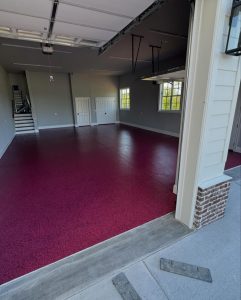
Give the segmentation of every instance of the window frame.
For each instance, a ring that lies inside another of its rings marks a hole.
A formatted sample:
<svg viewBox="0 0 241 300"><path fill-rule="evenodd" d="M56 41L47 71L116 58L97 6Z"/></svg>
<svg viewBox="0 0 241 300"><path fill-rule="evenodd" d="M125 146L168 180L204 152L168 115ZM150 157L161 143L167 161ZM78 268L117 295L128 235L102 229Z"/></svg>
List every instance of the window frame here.
<svg viewBox="0 0 241 300"><path fill-rule="evenodd" d="M158 108L158 112L163 113L181 113L182 109L182 101L183 95L184 81L179 79L180 80L173 80L163 81L159 83L159 91ZM170 108L169 110L166 110L162 109L163 93L163 87L164 83L171 83L172 85L171 93L170 98ZM173 97L180 96L178 95L173 95L174 86L174 82L180 82L181 84L180 104L180 109L178 110L171 109L172 108L172 103Z"/></svg>
<svg viewBox="0 0 241 300"><path fill-rule="evenodd" d="M120 88L119 91L119 99L120 97L119 106L120 110L125 111L130 111L131 107L131 92L130 87L122 87L124 88ZM122 107L122 91L125 90L129 90L128 95L129 93L129 107Z"/></svg>

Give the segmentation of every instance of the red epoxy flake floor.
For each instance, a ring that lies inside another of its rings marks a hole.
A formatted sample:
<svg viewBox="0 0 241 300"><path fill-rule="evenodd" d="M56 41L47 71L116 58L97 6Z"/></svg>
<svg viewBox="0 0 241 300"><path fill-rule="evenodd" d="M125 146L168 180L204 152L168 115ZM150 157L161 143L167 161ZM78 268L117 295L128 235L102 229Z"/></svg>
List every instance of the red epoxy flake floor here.
<svg viewBox="0 0 241 300"><path fill-rule="evenodd" d="M234 151L229 151L225 167L225 170L233 168L241 165L241 153L233 152Z"/></svg>
<svg viewBox="0 0 241 300"><path fill-rule="evenodd" d="M38 135L17 136L0 162L0 282L3 283L72 254L137 226L175 210L175 196L172 192L175 175L178 139L155 133L123 126L108 125L91 128L48 130L43 131Z"/></svg>

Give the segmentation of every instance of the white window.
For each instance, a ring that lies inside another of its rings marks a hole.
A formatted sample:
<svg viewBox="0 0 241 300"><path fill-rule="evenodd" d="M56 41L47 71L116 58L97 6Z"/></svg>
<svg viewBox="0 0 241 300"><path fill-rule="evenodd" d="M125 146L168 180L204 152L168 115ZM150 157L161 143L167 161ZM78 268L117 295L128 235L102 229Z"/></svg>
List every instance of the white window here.
<svg viewBox="0 0 241 300"><path fill-rule="evenodd" d="M169 82L165 82L161 84L160 85L159 104L159 111L180 111L181 109L181 103L182 89L183 83L180 81L173 81Z"/></svg>
<svg viewBox="0 0 241 300"><path fill-rule="evenodd" d="M122 88L124 89L120 89L120 109L123 110L130 110L130 88Z"/></svg>

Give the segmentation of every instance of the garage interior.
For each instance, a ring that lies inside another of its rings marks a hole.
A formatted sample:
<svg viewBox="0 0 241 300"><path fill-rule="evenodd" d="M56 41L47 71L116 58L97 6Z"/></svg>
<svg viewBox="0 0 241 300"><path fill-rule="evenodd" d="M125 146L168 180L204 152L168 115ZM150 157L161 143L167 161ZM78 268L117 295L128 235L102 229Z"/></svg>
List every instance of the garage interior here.
<svg viewBox="0 0 241 300"><path fill-rule="evenodd" d="M185 81L185 71L190 11L190 0L153 1L149 0L113 1L78 0L42 1L34 4L29 0L10 2L5 0L0 3L0 74L1 78L0 123L2 133L0 169L1 227L0 284L18 277L174 211L177 197L173 192L176 176L177 155L182 115L182 100ZM230 169L241 164L240 146L229 152L226 168ZM172 91L171 101L163 94L165 83ZM48 47L53 44L53 54L42 53L42 46ZM175 81L181 83L181 94L174 94ZM5 153L6 144L10 144Z"/></svg>

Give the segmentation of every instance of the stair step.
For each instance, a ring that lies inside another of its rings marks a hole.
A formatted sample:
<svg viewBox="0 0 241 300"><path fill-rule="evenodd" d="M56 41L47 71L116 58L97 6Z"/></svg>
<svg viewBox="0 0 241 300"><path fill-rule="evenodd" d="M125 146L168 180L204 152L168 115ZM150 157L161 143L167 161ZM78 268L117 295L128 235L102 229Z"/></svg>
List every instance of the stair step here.
<svg viewBox="0 0 241 300"><path fill-rule="evenodd" d="M21 121L26 122L33 121L33 118L32 117L28 117L26 118L14 118L14 121L17 122Z"/></svg>
<svg viewBox="0 0 241 300"><path fill-rule="evenodd" d="M34 122L32 120L31 122L17 123L15 123L15 126L19 127L24 126L22 127L29 126L34 126Z"/></svg>
<svg viewBox="0 0 241 300"><path fill-rule="evenodd" d="M33 130L34 132L35 128L33 126L31 127L27 127L21 128L23 127L19 128L15 128L16 132L20 132Z"/></svg>
<svg viewBox="0 0 241 300"><path fill-rule="evenodd" d="M17 124L15 124L15 128L17 129L18 128L33 127L34 127L34 123L32 121L31 123Z"/></svg>
<svg viewBox="0 0 241 300"><path fill-rule="evenodd" d="M15 112L14 117L25 116L32 116L32 114L31 113L27 113L17 114Z"/></svg>
<svg viewBox="0 0 241 300"><path fill-rule="evenodd" d="M16 120L27 119L31 119L34 117L31 115L26 115L28 116L22 115L18 114L20 115L14 115L14 119Z"/></svg>
<svg viewBox="0 0 241 300"><path fill-rule="evenodd" d="M19 121L23 120L27 119L25 120L33 119L33 117L31 116L26 116L16 117L15 115L14 119L17 120L21 120Z"/></svg>
<svg viewBox="0 0 241 300"><path fill-rule="evenodd" d="M27 119L19 119L15 120L15 124L31 123L34 123L33 119L32 118L30 119L25 120Z"/></svg>
<svg viewBox="0 0 241 300"><path fill-rule="evenodd" d="M35 130L27 130L25 131L16 131L17 136L18 135L22 134L35 133Z"/></svg>

